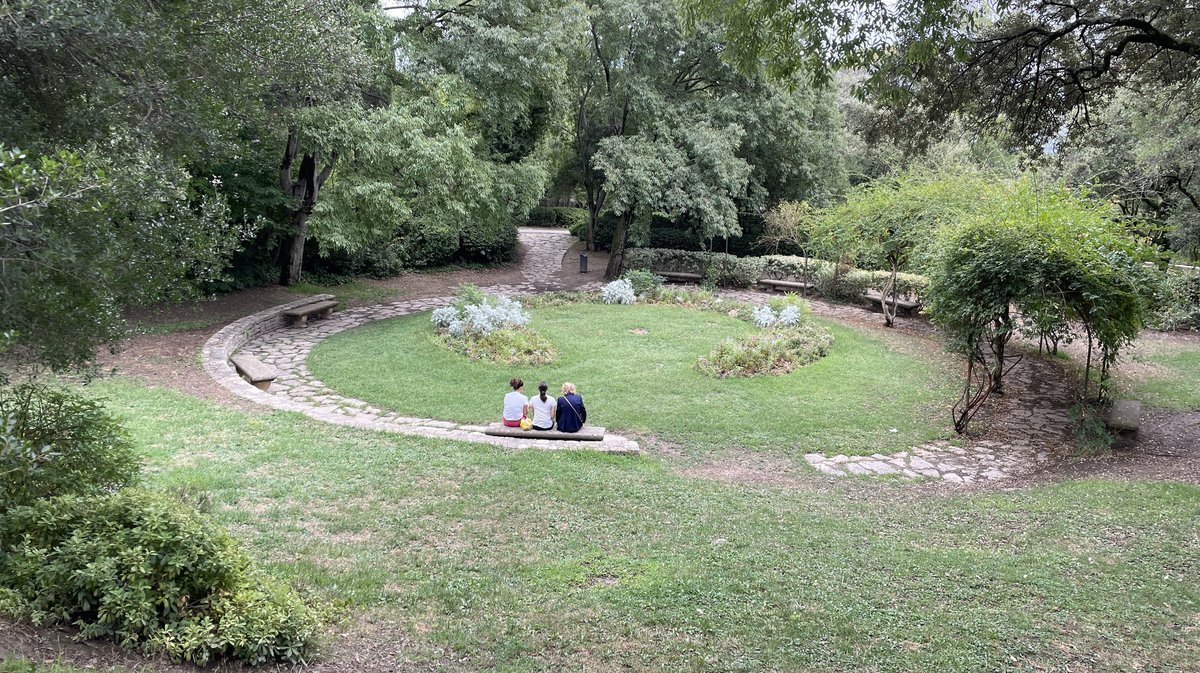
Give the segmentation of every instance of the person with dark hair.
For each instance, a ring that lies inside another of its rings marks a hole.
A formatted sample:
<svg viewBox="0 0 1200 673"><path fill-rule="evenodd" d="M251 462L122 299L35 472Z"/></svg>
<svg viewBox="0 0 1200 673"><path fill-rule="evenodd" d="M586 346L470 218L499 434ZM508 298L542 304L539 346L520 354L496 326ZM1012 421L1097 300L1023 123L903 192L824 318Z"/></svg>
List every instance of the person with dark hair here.
<svg viewBox="0 0 1200 673"><path fill-rule="evenodd" d="M508 382L513 391L506 394L504 398L502 420L503 425L507 427L520 427L522 419L524 419L528 411L528 400L523 394L523 382L520 378L514 377Z"/></svg>
<svg viewBox="0 0 1200 673"><path fill-rule="evenodd" d="M587 415L582 396L577 393L575 384L566 381L562 386L562 396L558 398L556 406L556 416L558 431L563 432L576 432L581 429L586 420Z"/></svg>
<svg viewBox="0 0 1200 673"><path fill-rule="evenodd" d="M539 395L529 398L529 407L532 420L532 429L545 431L552 430L555 422L556 398L547 395L548 385L543 381L538 384Z"/></svg>

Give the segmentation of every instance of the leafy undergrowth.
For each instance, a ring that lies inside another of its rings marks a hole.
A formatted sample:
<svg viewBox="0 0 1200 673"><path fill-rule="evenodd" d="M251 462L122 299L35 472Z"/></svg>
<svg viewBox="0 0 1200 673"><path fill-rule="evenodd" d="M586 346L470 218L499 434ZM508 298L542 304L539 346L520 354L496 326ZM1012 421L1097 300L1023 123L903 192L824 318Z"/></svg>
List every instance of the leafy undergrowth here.
<svg viewBox="0 0 1200 673"><path fill-rule="evenodd" d="M921 495L904 485L797 475L792 488L733 485L680 476L662 456L624 458L584 452L523 451L335 427L282 411L245 414L127 380L97 385L128 424L156 487L202 489L210 494L214 515L246 541L249 553L321 598L370 614L379 653L363 645L376 669L439 668L461 671L857 671L958 673L1008 670L1193 671L1200 648L1194 629L1200 603L1194 560L1200 545L1200 489L1182 484L1082 481L986 494ZM771 426L777 421L763 413L755 422Z"/></svg>

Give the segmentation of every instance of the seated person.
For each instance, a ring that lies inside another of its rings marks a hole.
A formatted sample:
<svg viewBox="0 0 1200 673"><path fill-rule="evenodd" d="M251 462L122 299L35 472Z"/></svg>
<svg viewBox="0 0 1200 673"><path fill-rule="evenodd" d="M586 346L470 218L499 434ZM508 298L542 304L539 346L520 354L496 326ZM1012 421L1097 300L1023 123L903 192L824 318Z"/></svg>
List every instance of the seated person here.
<svg viewBox="0 0 1200 673"><path fill-rule="evenodd" d="M558 398L556 406L556 417L558 430L562 432L578 432L585 422L587 415L583 399L576 391L575 384L565 381L562 386L562 396Z"/></svg>
<svg viewBox="0 0 1200 673"><path fill-rule="evenodd" d="M503 425L507 427L519 427L528 410L528 400L523 394L523 381L519 378L512 378L509 383L512 389L504 398L502 420Z"/></svg>
<svg viewBox="0 0 1200 673"><path fill-rule="evenodd" d="M552 430L555 422L556 399L547 395L548 384L543 381L538 384L539 395L529 398L529 408L532 419L532 429L545 431Z"/></svg>

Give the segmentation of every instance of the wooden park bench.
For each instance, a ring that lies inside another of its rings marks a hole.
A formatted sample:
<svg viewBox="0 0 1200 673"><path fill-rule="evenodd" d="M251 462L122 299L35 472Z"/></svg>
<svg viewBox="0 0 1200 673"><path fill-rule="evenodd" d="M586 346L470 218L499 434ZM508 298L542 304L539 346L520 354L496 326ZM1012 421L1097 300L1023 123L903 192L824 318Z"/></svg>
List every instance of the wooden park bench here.
<svg viewBox="0 0 1200 673"><path fill-rule="evenodd" d="M321 300L316 302L300 306L283 311L283 315L292 318L291 327L305 327L310 316L317 318L327 317L338 304L338 300Z"/></svg>
<svg viewBox="0 0 1200 673"><path fill-rule="evenodd" d="M669 282L692 283L698 283L704 278L701 274L689 272L661 271L655 271L651 272L662 277Z"/></svg>
<svg viewBox="0 0 1200 673"><path fill-rule="evenodd" d="M498 423L490 424L483 433L490 436L531 439L561 440L586 442L590 441L603 441L605 434L605 428L599 427L587 426L574 433L568 433L555 430L546 431L534 430L523 430L518 427L508 427Z"/></svg>
<svg viewBox="0 0 1200 673"><path fill-rule="evenodd" d="M905 315L910 316L916 311L920 309L922 305L920 301L901 297L896 299L889 299L887 304L892 305ZM869 290L864 293L864 297L874 306L879 306L883 298L879 291Z"/></svg>
<svg viewBox="0 0 1200 673"><path fill-rule="evenodd" d="M238 353L229 358L238 374L262 391L268 391L270 384L281 374L275 368L262 362L248 353Z"/></svg>
<svg viewBox="0 0 1200 673"><path fill-rule="evenodd" d="M783 292L794 291L806 291L815 288L814 284L798 281L771 279L760 279L759 283L768 287L771 289Z"/></svg>

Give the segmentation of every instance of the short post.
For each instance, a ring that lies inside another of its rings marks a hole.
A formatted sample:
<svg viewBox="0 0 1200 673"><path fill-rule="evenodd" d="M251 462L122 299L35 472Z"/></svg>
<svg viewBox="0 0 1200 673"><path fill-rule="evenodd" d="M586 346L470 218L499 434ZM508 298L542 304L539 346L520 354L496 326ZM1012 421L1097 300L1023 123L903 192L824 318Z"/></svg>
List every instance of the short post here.
<svg viewBox="0 0 1200 673"><path fill-rule="evenodd" d="M588 252L581 252L579 258L579 269L580 273L588 273Z"/></svg>

